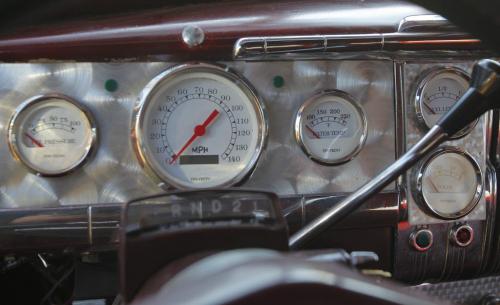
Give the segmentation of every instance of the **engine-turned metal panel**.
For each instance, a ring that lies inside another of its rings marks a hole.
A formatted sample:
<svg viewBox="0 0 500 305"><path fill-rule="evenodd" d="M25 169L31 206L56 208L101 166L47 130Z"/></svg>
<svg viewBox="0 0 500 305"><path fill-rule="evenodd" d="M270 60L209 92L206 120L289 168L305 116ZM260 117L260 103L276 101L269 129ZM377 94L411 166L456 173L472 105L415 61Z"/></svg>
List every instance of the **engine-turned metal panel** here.
<svg viewBox="0 0 500 305"><path fill-rule="evenodd" d="M0 208L36 207L124 202L136 197L158 193L162 191L143 171L131 147L130 136L132 111L139 93L152 78L175 63L60 63L0 64L0 169ZM297 61L275 62L231 62L225 64L244 77L254 86L267 108L270 127L266 146L252 175L243 182L241 186L265 189L284 195L336 193L352 192L393 162L395 157L394 107L392 61ZM66 176L60 177L42 177L32 174L19 162L12 157L7 144L8 123L16 108L25 100L33 96L48 93L59 93L67 95L86 106L92 113L96 121L99 140L95 154L84 167ZM301 104L314 94L325 89L337 89L345 91L354 97L367 114L368 128L367 140L361 152L350 162L336 166L325 166L314 162L305 155L293 137L293 124L295 115ZM284 81L282 86L276 86L274 79L277 75ZM111 80L115 86L105 86ZM395 189L393 184L386 189Z"/></svg>
<svg viewBox="0 0 500 305"><path fill-rule="evenodd" d="M437 68L454 67L458 68L470 74L473 66L474 62L469 61L467 62L460 62L418 63L408 63L404 65L404 82L406 118L405 122L406 136L406 145L407 149L413 146L427 132L427 128L418 120L417 114L415 97L419 81L427 72ZM446 146L459 148L471 155L479 165L483 174L483 186L484 184L484 176L486 172L486 161L487 157L486 146L486 139L485 135L488 122L483 115L469 134L457 139L450 140L440 146L442 147ZM417 204L414 197L415 181L417 166L408 171L406 175L407 199L409 222L413 225L446 222L446 221L429 215ZM476 207L466 216L460 219L460 221L475 220L480 220L485 219L486 215L485 199L486 191L484 191Z"/></svg>

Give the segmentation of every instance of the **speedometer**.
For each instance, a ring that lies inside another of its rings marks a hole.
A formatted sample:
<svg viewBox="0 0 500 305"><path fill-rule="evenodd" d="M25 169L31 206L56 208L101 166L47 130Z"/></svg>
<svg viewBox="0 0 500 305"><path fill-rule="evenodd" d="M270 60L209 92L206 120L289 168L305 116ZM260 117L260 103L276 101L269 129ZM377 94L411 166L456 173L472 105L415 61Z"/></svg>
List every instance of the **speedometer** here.
<svg viewBox="0 0 500 305"><path fill-rule="evenodd" d="M147 171L156 179L178 188L189 189L211 188L232 185L242 180L254 167L262 150L267 130L267 126L263 106L255 93L243 80L223 67L198 63L179 65L164 72L152 80L143 91L134 117L132 137L139 160Z"/></svg>

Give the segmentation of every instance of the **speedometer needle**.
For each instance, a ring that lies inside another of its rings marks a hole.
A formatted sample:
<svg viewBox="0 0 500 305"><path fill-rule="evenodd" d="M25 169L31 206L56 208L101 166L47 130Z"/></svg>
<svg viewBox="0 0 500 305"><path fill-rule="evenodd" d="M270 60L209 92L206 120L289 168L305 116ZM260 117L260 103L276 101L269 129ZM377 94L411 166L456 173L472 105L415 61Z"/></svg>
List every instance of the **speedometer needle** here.
<svg viewBox="0 0 500 305"><path fill-rule="evenodd" d="M179 151L177 154L172 155L172 158L169 163L173 164L184 151L199 137L203 136L206 132L206 128L216 119L219 113L219 111L215 109L210 114L204 122L200 125L195 126L193 134Z"/></svg>
<svg viewBox="0 0 500 305"><path fill-rule="evenodd" d="M29 134L28 133L24 133L24 135L32 141L32 143L39 147L44 147L44 145L39 141L33 137Z"/></svg>

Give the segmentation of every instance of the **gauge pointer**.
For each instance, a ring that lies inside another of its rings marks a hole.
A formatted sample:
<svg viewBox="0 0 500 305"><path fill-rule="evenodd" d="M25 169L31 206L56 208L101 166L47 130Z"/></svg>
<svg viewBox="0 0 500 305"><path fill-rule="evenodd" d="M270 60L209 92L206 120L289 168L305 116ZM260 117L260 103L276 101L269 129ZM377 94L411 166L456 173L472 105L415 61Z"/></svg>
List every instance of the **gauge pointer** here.
<svg viewBox="0 0 500 305"><path fill-rule="evenodd" d="M184 151L199 137L203 136L206 132L206 128L218 117L219 111L215 109L214 109L204 122L200 125L195 126L193 134L189 139L179 151L178 153L173 155L171 160L170 160L169 164L173 164Z"/></svg>
<svg viewBox="0 0 500 305"><path fill-rule="evenodd" d="M425 102L423 102L423 104L427 109L428 111L435 115L437 113Z"/></svg>
<svg viewBox="0 0 500 305"><path fill-rule="evenodd" d="M29 138L32 142L32 143L41 148L42 147L44 147L44 145L39 141L33 137L29 134L28 133L24 133L25 136Z"/></svg>
<svg viewBox="0 0 500 305"><path fill-rule="evenodd" d="M429 183L432 187L434 189L435 193L440 193L438 189L430 177L428 180L430 183Z"/></svg>
<svg viewBox="0 0 500 305"><path fill-rule="evenodd" d="M308 129L312 134L312 135L318 139L320 139L320 137L312 128L307 125L305 125L306 129Z"/></svg>

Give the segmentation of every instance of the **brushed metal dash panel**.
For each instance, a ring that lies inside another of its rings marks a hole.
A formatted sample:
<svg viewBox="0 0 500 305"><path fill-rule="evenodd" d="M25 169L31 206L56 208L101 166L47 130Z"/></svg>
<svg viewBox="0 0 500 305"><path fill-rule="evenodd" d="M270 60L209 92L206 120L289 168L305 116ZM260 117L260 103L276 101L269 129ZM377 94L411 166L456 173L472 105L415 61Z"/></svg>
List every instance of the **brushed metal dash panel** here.
<svg viewBox="0 0 500 305"><path fill-rule="evenodd" d="M175 63L62 63L0 64L0 208L39 207L125 202L133 198L157 193L163 191L143 171L132 150L130 139L130 126L132 111L140 91L151 79ZM352 192L393 162L395 158L393 76L392 61L328 61L234 62L224 63L243 76L254 86L266 105L269 119L269 134L267 144L252 175L241 185L245 187L261 188L283 195L341 193ZM99 141L95 155L80 169L66 176L53 178L39 177L30 173L10 155L7 143L7 125L16 107L29 97L50 92L58 92L72 97L89 108L93 114L98 128ZM293 136L293 123L296 112L302 103L315 93L326 89L339 89L348 92L360 103L367 115L369 133L365 146L359 155L348 163L338 166L324 166L311 161L298 146ZM104 85L107 79L117 80L119 88L114 92L107 92ZM273 78L279 74L286 81L282 88L273 87ZM386 190L393 190L395 185L390 185Z"/></svg>
<svg viewBox="0 0 500 305"><path fill-rule="evenodd" d="M407 63L404 67L404 80L406 111L406 143L408 150L425 134L426 130L418 120L415 108L415 94L419 78L432 69L443 67L456 67L470 74L474 63L473 61L444 61L439 63L421 62L415 62ZM460 148L472 155L479 165L484 175L486 172L486 139L485 134L487 127L487 123L484 114L479 120L474 129L467 135L461 138L445 142L442 146L451 146ZM409 215L409 221L412 225L453 222L453 220L448 221L435 218L422 210L415 201L412 190L416 166L412 169L407 171L406 177ZM486 191L484 191L482 196L476 207L466 216L459 221L482 220L486 218L486 210L485 197Z"/></svg>

